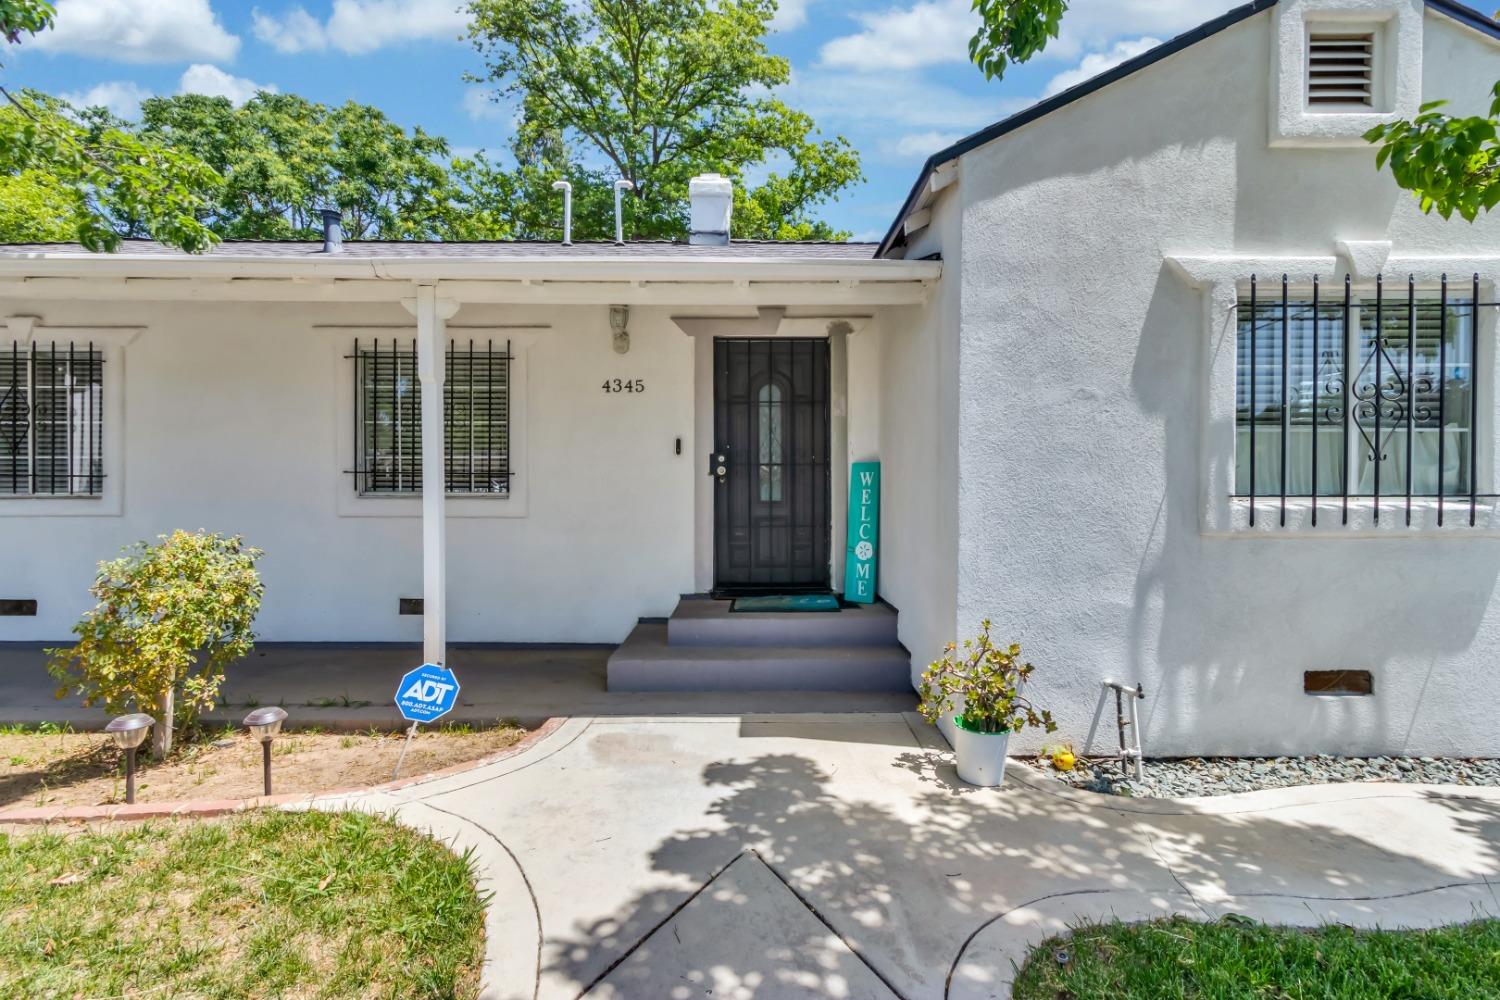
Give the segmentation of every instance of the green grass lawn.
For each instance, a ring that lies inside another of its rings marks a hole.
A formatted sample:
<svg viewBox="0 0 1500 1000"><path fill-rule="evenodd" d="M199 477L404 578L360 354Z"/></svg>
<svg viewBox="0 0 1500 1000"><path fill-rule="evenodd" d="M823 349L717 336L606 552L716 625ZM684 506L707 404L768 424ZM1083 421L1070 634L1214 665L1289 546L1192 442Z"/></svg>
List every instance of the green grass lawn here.
<svg viewBox="0 0 1500 1000"><path fill-rule="evenodd" d="M483 902L474 888L472 861L409 829L364 814L266 811L226 820L127 825L107 831L0 833L0 980L6 997L253 998L472 998L477 992L483 944Z"/></svg>
<svg viewBox="0 0 1500 1000"><path fill-rule="evenodd" d="M1310 930L1264 926L1238 917L1207 924L1175 918L1147 923L1085 925L1066 938L1051 939L1032 950L1014 985L1015 1000L1382 1000L1474 1000L1500 997L1500 921L1491 920L1426 931L1358 931L1336 925Z"/></svg>

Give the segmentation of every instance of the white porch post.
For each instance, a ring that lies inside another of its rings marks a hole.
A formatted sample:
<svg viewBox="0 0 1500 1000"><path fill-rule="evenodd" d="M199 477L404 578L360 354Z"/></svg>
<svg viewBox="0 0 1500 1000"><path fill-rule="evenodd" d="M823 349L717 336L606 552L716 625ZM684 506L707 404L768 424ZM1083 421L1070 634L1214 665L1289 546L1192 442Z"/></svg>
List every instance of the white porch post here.
<svg viewBox="0 0 1500 1000"><path fill-rule="evenodd" d="M446 666L446 503L444 417L445 349L445 321L456 312L456 302L438 300L436 285L418 285L413 308L417 323L418 375L421 391L422 509L423 545L423 619L424 661Z"/></svg>

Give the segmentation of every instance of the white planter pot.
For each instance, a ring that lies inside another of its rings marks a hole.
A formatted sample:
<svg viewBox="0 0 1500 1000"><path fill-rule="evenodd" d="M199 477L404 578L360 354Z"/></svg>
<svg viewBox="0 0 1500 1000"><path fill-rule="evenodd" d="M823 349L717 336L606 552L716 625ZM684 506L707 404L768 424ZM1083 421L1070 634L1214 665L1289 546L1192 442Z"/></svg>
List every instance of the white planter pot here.
<svg viewBox="0 0 1500 1000"><path fill-rule="evenodd" d="M976 733L962 727L955 722L953 729L953 743L957 759L957 773L961 780L972 785L987 787L1000 786L1004 779L1009 733Z"/></svg>

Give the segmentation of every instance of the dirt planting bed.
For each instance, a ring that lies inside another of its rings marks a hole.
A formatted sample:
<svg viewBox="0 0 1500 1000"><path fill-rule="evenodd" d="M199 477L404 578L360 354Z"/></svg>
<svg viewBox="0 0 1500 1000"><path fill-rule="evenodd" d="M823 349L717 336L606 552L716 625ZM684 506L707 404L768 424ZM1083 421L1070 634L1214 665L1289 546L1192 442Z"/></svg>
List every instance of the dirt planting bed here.
<svg viewBox="0 0 1500 1000"><path fill-rule="evenodd" d="M62 806L107 806L125 801L121 753L102 733L78 733L45 726L0 729L0 823L7 811ZM233 799L262 795L262 748L242 729L191 735L162 762L143 752L138 761L136 803L192 799ZM273 743L273 791L277 794L318 792L375 785L390 781L406 733L374 730L356 733L308 730L283 733ZM450 726L418 731L401 768L402 779L480 759L516 744L528 731L517 725L503 722L491 727Z"/></svg>

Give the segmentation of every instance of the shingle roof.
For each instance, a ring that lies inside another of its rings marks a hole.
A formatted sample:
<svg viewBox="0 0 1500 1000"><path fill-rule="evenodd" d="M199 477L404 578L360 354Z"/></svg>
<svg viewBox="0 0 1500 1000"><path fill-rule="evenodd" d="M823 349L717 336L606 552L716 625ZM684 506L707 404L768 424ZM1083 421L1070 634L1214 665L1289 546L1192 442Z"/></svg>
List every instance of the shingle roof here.
<svg viewBox="0 0 1500 1000"><path fill-rule="evenodd" d="M607 242L576 242L569 247L557 242L519 241L453 242L345 241L341 259L455 259L500 258L517 259L578 258L632 260L753 258L763 260L814 261L831 260L873 260L875 243L789 242L734 240L727 246L696 246L674 241L635 241L622 246ZM323 258L322 242L314 241L225 241L204 255L282 259ZM79 254L87 252L80 244L0 244L0 255ZM125 240L119 252L135 256L186 256L181 251L154 241Z"/></svg>

